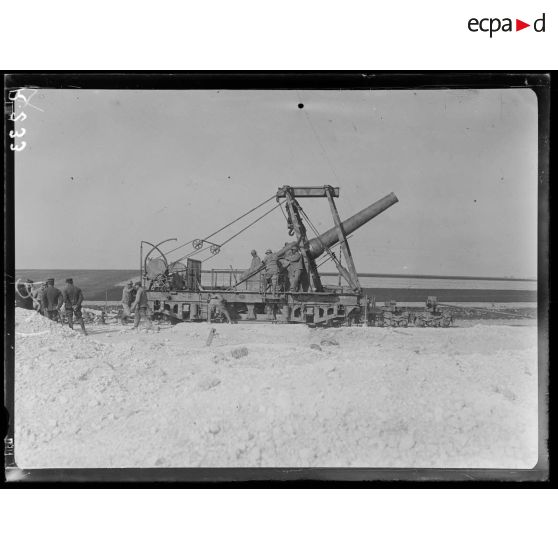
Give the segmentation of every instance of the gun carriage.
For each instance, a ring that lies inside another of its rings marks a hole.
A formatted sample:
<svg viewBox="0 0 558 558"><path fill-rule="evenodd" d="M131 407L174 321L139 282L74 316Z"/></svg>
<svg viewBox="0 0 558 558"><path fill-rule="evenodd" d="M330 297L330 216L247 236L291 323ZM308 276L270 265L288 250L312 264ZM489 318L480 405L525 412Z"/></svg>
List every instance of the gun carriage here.
<svg viewBox="0 0 558 558"><path fill-rule="evenodd" d="M342 222L334 202L339 196L339 188L326 185L321 187L280 187L275 195L203 239L197 239L164 253L162 246L172 238L156 244L142 241L140 253L142 283L146 290L150 308L154 316L165 317L173 321L206 321L211 310L210 297L217 293L221 295L234 321L269 321L279 323L301 323L317 326L364 324L369 325L399 325L399 319L379 320L374 298L363 294L348 241L348 236L399 201L392 192ZM250 270L221 269L203 270L201 254L209 252L208 259L217 255L225 245L276 208L281 208L286 219L288 233L293 239L273 254L281 262L294 249L300 252L303 264L299 287L293 290L284 269L279 271L276 283L271 286L265 264ZM334 226L322 234L317 232L298 200L306 198L327 198ZM219 244L213 240L216 235L274 199L277 204L239 232ZM318 269L326 261L333 261L344 284L324 285ZM184 246L191 246L192 250L182 257L170 260L169 254ZM345 265L333 250L336 246L340 248ZM144 243L148 248L144 255Z"/></svg>

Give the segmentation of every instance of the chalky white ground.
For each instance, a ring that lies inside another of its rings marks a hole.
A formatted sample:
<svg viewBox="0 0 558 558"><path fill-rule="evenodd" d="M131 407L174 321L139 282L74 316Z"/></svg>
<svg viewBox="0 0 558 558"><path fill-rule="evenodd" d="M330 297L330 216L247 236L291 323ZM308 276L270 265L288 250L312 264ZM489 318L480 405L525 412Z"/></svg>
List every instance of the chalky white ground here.
<svg viewBox="0 0 558 558"><path fill-rule="evenodd" d="M210 328L209 324L182 324L162 327L158 333L132 332L129 325L92 325L88 337L51 322L33 312L17 308L16 312L15 429L15 459L20 468L115 467L448 467L531 468L537 462L537 332L531 321L521 327L491 323L445 329L420 329L346 328L319 330L297 325L247 324L214 324L217 333L210 348L205 346Z"/></svg>

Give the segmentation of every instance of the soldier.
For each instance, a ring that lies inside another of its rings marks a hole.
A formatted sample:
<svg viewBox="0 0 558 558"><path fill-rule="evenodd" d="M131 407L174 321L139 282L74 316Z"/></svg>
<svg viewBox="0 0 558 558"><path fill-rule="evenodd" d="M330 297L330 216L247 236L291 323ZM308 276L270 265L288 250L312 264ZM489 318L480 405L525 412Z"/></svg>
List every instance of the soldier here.
<svg viewBox="0 0 558 558"><path fill-rule="evenodd" d="M249 279L254 279L257 275L255 272L262 266L262 262L257 253L255 249L251 251L252 260L249 269L244 272L240 277L241 280L248 278Z"/></svg>
<svg viewBox="0 0 558 558"><path fill-rule="evenodd" d="M135 311L134 325L133 328L137 330L140 322L142 318L145 318L148 324L147 329L152 329L153 325L151 320L146 291L143 287L140 281L137 281L134 286L136 290L136 296L131 308L131 312Z"/></svg>
<svg viewBox="0 0 558 558"><path fill-rule="evenodd" d="M300 285L302 273L304 269L304 265L302 255L297 247L293 247L287 254L289 278L290 290L297 293L300 289Z"/></svg>
<svg viewBox="0 0 558 558"><path fill-rule="evenodd" d="M131 314L131 305L135 299L136 293L133 287L133 283L130 279L127 283L123 290L121 302L123 308L121 318L121 324L123 325L127 324L128 318Z"/></svg>
<svg viewBox="0 0 558 558"><path fill-rule="evenodd" d="M278 260L277 255L273 253L270 249L267 249L265 253L266 255L263 261L266 270L265 275L266 286L265 291L266 293L268 291L268 287L271 286L272 292L275 295L277 292L277 288L279 273L279 264Z"/></svg>
<svg viewBox="0 0 558 558"><path fill-rule="evenodd" d="M63 303L63 299L61 291L54 286L54 278L49 278L46 283L46 286L42 292L42 296L41 300L42 304L42 308L45 316L54 321L59 321L59 317L60 309Z"/></svg>
<svg viewBox="0 0 558 558"><path fill-rule="evenodd" d="M42 301L42 296L47 286L47 281L36 283L32 291L33 304L33 308L40 314L44 315Z"/></svg>
<svg viewBox="0 0 558 558"><path fill-rule="evenodd" d="M209 296L208 317L208 323L211 323L211 317L214 310L216 313L220 313L224 315L228 323L232 323L231 317L226 306L226 301L222 295L218 293L214 293Z"/></svg>
<svg viewBox="0 0 558 558"><path fill-rule="evenodd" d="M75 313L76 322L79 323L84 334L87 335L81 310L81 307L84 299L82 291L79 287L74 286L72 277L71 278L66 279L66 285L62 292L62 295L65 307L65 312L69 327L73 330L73 318Z"/></svg>
<svg viewBox="0 0 558 558"><path fill-rule="evenodd" d="M255 249L252 249L251 254L252 258L250 267L248 271L253 272L260 268L262 266L262 262L257 253Z"/></svg>
<svg viewBox="0 0 558 558"><path fill-rule="evenodd" d="M286 250L283 254L278 260L279 265L278 282L279 290L286 292L290 290L290 282L289 263L288 256L290 250ZM284 246L284 250L289 243L285 241Z"/></svg>

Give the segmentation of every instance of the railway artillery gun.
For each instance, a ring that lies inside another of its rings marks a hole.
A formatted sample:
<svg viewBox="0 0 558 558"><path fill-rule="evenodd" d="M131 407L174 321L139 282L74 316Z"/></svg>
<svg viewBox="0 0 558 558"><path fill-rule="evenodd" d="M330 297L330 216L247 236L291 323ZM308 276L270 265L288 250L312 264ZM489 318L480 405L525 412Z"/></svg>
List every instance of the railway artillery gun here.
<svg viewBox="0 0 558 558"><path fill-rule="evenodd" d="M348 241L349 235L399 201L394 193L390 193L344 221L340 219L335 202L339 195L339 188L326 185L319 187L280 187L275 195L205 238L191 241L193 251L180 258L169 261L168 254L191 243L184 244L165 253L160 246L174 238L154 244L142 240L140 247L141 276L151 311L155 317L166 317L173 321L206 321L211 311L210 296L221 294L234 321L265 321L279 323L304 323L312 326L365 325L401 325L393 321L384 321L377 316L385 310L376 308L375 299L363 294ZM287 224L289 236L296 237L274 253L279 262L294 249L299 249L304 265L299 288L294 291L284 273L279 273L279 280L270 286L265 264L247 271L235 269L202 271L202 262L217 255L223 246L278 207L282 208ZM303 198L327 198L333 219L334 226L322 234L318 233L298 201ZM275 198L277 204L240 231L219 244L210 239ZM324 285L317 268L328 260L332 260L345 284L336 286ZM202 278L202 272L210 275L209 285ZM202 261L200 256L206 249L211 254ZM341 247L339 257L332 250L337 246ZM308 227L316 235L308 239ZM150 246L145 255L143 251L144 243ZM341 262L341 253L344 257L346 268Z"/></svg>

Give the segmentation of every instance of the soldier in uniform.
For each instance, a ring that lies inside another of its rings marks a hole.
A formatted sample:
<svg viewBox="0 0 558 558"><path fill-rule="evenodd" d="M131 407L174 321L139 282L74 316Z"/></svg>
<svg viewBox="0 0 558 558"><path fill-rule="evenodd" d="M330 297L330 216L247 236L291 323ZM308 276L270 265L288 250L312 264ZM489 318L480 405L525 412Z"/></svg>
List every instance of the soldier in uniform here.
<svg viewBox="0 0 558 558"><path fill-rule="evenodd" d="M129 280L123 290L121 302L123 308L121 317L121 321L122 325L127 324L127 320L131 313L131 305L135 299L136 293L133 287L133 282Z"/></svg>
<svg viewBox="0 0 558 558"><path fill-rule="evenodd" d="M262 262L255 249L254 248L251 252L251 254L252 258L250 267L248 271L251 272L255 271L262 266Z"/></svg>
<svg viewBox="0 0 558 558"><path fill-rule="evenodd" d="M54 278L48 278L45 289L42 292L42 308L45 316L54 321L59 321L59 317L60 309L63 303L63 299L61 291L54 286Z"/></svg>
<svg viewBox="0 0 558 558"><path fill-rule="evenodd" d="M266 285L265 292L269 291L268 290L269 286L271 286L272 294L277 294L277 289L279 274L279 263L277 255L273 253L269 248L265 253L266 255L262 263L265 264L265 277Z"/></svg>
<svg viewBox="0 0 558 558"><path fill-rule="evenodd" d="M252 259L250 266L240 277L241 281L246 278L251 279L257 278L257 274L254 273L262 266L262 262L254 248L251 252Z"/></svg>
<svg viewBox="0 0 558 558"><path fill-rule="evenodd" d="M42 296L47 286L48 279L45 281L36 283L32 291L33 304L33 308L39 313L44 315L43 307L42 302Z"/></svg>
<svg viewBox="0 0 558 558"><path fill-rule="evenodd" d="M136 289L136 296L130 310L135 313L134 324L133 329L138 329L141 319L144 317L148 324L147 329L152 329L153 325L151 320L146 291L143 287L140 281L137 281L134 286Z"/></svg>
<svg viewBox="0 0 558 558"><path fill-rule="evenodd" d="M290 249L287 255L288 265L289 278L290 290L294 292L298 292L300 290L300 286L302 273L304 269L304 265L302 256L298 248L294 247Z"/></svg>
<svg viewBox="0 0 558 558"><path fill-rule="evenodd" d="M73 319L75 313L76 322L79 323L84 334L87 335L81 310L81 307L84 299L82 291L79 287L74 286L72 277L71 278L66 279L66 285L62 292L62 295L65 307L65 312L69 327L73 330Z"/></svg>
<svg viewBox="0 0 558 558"><path fill-rule="evenodd" d="M209 299L208 314L208 323L211 323L212 312L223 314L227 320L228 324L232 323L232 321L226 305L226 301L222 295L218 293L211 294Z"/></svg>

